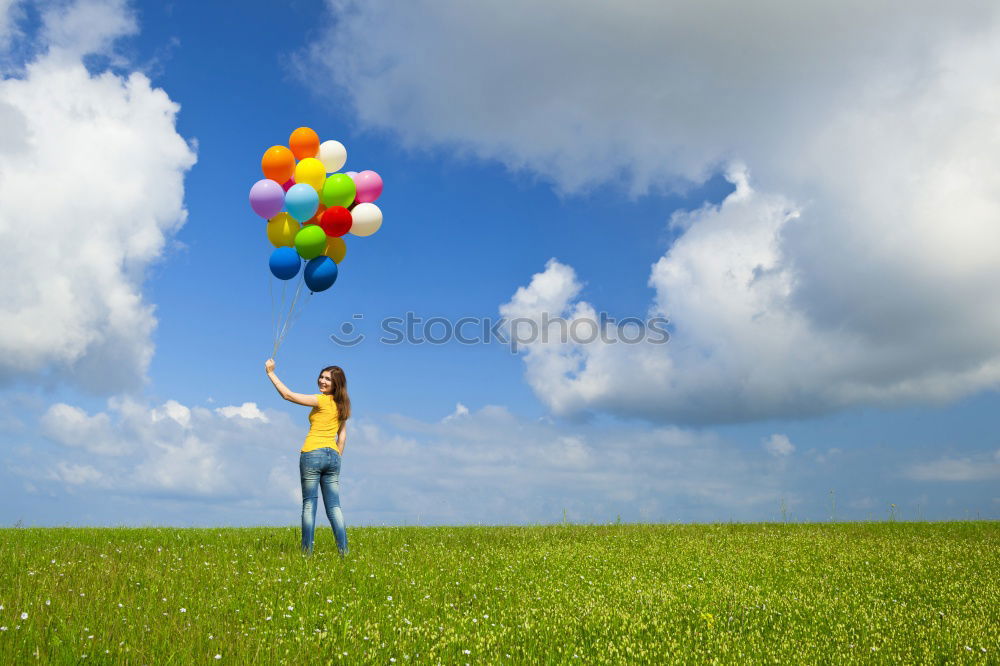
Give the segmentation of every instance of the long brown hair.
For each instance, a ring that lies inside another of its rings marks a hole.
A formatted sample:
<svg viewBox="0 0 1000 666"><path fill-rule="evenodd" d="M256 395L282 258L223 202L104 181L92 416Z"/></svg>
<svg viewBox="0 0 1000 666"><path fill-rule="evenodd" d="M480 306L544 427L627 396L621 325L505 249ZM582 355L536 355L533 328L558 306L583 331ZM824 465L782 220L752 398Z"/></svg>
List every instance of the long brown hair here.
<svg viewBox="0 0 1000 666"><path fill-rule="evenodd" d="M330 371L332 390L332 396L338 410L338 419L342 423L350 418L351 408L350 399L347 390L346 376L342 368L335 365L323 368L319 374L322 375L325 371Z"/></svg>

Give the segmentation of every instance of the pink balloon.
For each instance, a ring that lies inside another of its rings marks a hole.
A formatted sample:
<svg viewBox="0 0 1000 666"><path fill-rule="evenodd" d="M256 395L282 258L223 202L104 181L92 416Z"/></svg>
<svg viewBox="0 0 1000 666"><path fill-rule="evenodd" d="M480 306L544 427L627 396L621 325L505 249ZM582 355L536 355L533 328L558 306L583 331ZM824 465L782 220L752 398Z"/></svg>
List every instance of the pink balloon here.
<svg viewBox="0 0 1000 666"><path fill-rule="evenodd" d="M381 177L375 171L367 170L360 173L353 177L354 182L355 181L357 193L355 201L358 203L367 203L374 202L381 195L383 188L383 182Z"/></svg>
<svg viewBox="0 0 1000 666"><path fill-rule="evenodd" d="M285 182L282 186L283 190L286 192L294 185L296 184L294 178L290 178L289 180Z"/></svg>

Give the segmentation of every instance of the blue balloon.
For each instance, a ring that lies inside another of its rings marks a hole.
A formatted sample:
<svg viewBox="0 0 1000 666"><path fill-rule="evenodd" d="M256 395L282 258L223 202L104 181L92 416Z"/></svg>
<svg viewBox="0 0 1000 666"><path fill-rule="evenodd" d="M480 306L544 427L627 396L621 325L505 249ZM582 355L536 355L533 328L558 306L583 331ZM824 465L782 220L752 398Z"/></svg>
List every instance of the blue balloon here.
<svg viewBox="0 0 1000 666"><path fill-rule="evenodd" d="M273 275L278 278L284 280L289 280L297 275L301 266L301 260L295 249L290 247L279 247L272 252L269 261L269 267Z"/></svg>
<svg viewBox="0 0 1000 666"><path fill-rule="evenodd" d="M303 222L311 218L316 212L319 202L319 196L315 189L309 185L302 183L298 183L289 188L285 195L285 205L288 213L298 221Z"/></svg>
<svg viewBox="0 0 1000 666"><path fill-rule="evenodd" d="M330 257L324 256L320 256L308 261L304 271L304 280L307 287L313 292L320 292L325 290L332 286L336 280L338 275L338 266Z"/></svg>

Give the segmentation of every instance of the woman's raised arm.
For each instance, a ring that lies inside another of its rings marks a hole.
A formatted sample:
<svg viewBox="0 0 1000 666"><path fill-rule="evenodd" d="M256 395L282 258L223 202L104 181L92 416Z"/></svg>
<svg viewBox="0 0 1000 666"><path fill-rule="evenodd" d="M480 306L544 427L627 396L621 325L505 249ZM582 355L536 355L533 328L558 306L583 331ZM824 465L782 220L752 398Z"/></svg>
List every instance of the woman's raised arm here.
<svg viewBox="0 0 1000 666"><path fill-rule="evenodd" d="M267 375L274 385L279 394L286 400L300 405L314 407L318 406L318 400L315 395L295 393L289 390L281 381L277 376L275 372L275 363L273 359L268 359L265 363L265 368Z"/></svg>

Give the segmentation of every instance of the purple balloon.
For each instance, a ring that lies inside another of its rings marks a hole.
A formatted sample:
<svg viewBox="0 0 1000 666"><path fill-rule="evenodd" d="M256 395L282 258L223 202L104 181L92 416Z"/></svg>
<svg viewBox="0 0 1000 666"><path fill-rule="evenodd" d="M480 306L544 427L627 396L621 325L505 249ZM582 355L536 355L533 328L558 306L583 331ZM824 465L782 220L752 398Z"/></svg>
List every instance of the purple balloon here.
<svg viewBox="0 0 1000 666"><path fill-rule="evenodd" d="M281 185L271 179L261 179L252 186L249 196L250 204L255 213L266 219L273 217L284 208L284 191Z"/></svg>
<svg viewBox="0 0 1000 666"><path fill-rule="evenodd" d="M376 172L369 170L361 172L354 177L357 192L355 202L362 203L374 202L380 195L383 189L383 182L380 176Z"/></svg>

